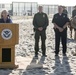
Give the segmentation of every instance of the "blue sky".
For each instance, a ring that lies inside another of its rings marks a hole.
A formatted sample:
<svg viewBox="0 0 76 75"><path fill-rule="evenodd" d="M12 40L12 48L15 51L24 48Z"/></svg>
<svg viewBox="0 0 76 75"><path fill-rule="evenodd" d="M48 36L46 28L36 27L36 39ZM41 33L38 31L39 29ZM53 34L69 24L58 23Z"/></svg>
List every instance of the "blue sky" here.
<svg viewBox="0 0 76 75"><path fill-rule="evenodd" d="M38 2L40 4L55 4L68 6L75 6L76 4L76 0L0 0L0 3L11 3L12 1L17 2Z"/></svg>

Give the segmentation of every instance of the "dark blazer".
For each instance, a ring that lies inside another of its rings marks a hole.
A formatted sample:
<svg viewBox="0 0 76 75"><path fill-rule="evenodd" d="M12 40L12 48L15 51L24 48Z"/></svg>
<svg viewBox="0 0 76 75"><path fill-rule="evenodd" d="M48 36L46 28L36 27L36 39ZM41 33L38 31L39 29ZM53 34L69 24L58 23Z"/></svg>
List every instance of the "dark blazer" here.
<svg viewBox="0 0 76 75"><path fill-rule="evenodd" d="M1 18L0 21L0 23L13 23L11 22L13 21L9 18L7 18L6 22L5 22L3 18Z"/></svg>

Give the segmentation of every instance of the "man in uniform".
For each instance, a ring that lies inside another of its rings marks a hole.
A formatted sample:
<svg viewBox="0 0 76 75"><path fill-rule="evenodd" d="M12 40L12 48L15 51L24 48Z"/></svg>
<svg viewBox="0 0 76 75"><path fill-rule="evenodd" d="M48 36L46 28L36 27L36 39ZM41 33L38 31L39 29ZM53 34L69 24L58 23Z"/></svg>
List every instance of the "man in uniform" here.
<svg viewBox="0 0 76 75"><path fill-rule="evenodd" d="M76 6L74 6L74 10L72 12L72 20L76 15ZM74 34L74 40L76 40L76 28L74 28L75 33Z"/></svg>
<svg viewBox="0 0 76 75"><path fill-rule="evenodd" d="M72 18L76 16L76 6L75 6L73 11L72 12Z"/></svg>
<svg viewBox="0 0 76 75"><path fill-rule="evenodd" d="M76 6L74 6L74 10L72 12L72 18L73 18L76 20L76 18L73 17L75 17L76 17ZM74 34L74 38L76 41L76 28L74 28L75 33ZM76 56L76 52L72 55ZM75 23L74 22L74 24L75 24Z"/></svg>
<svg viewBox="0 0 76 75"><path fill-rule="evenodd" d="M60 40L60 38L62 43L63 49L63 55L66 56L66 51L67 47L66 42L67 44L67 26L69 22L69 17L68 19L67 14L64 14L63 11L63 7L62 6L58 6L58 13L54 15L52 22L54 24L55 38L55 56L58 56L59 52Z"/></svg>
<svg viewBox="0 0 76 75"><path fill-rule="evenodd" d="M42 12L44 11L43 10L42 6L39 6L38 10L39 8L39 12L34 15L33 23L35 32L35 57L38 57L39 45L39 39L41 35L41 40L42 44L41 47L42 51L42 55L46 57L46 48L45 44L46 36L46 29L48 25L48 18L46 14Z"/></svg>

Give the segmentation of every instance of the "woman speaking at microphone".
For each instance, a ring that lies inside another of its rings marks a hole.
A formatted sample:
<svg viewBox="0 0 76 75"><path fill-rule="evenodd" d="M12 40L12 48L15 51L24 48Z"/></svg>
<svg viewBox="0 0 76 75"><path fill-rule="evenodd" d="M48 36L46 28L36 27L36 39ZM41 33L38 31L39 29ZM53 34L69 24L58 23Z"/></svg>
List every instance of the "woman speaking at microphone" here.
<svg viewBox="0 0 76 75"><path fill-rule="evenodd" d="M12 21L9 16L8 12L5 10L4 9L1 13L0 23L12 23Z"/></svg>

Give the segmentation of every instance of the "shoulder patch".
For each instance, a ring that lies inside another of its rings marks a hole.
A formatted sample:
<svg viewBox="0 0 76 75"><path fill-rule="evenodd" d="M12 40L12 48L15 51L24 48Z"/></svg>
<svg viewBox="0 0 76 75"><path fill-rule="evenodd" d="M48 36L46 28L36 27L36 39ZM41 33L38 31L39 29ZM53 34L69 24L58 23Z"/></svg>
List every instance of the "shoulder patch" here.
<svg viewBox="0 0 76 75"><path fill-rule="evenodd" d="M58 18L56 14L55 17L56 20Z"/></svg>

